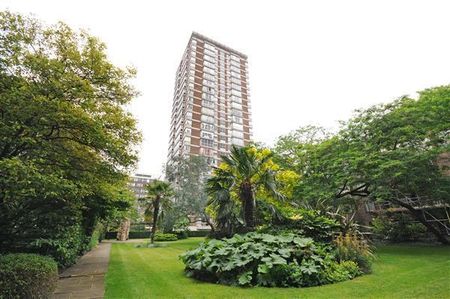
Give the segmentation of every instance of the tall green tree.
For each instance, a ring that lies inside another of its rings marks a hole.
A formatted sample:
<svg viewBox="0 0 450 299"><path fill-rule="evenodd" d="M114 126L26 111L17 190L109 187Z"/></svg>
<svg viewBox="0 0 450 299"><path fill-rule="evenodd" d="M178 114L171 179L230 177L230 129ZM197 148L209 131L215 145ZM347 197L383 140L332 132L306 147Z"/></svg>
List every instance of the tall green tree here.
<svg viewBox="0 0 450 299"><path fill-rule="evenodd" d="M166 165L166 178L173 183L175 192L174 199L174 208L172 213L177 214L177 218L185 219L189 216L203 217L210 226L213 231L214 227L209 216L206 212L206 209L208 198L206 191L206 182L212 169L208 164L207 159L201 156L189 156L191 157L175 159L171 164Z"/></svg>
<svg viewBox="0 0 450 299"><path fill-rule="evenodd" d="M0 12L0 231L4 234L2 248L20 246L26 236L33 245L49 232L49 239L60 233L54 230L59 227L63 230L72 225L84 224L83 231L89 233L96 218L103 218L108 210L129 206L117 190L123 189L127 171L137 162L135 147L141 138L134 117L123 108L138 94L129 81L136 74L133 69L120 68L111 63L106 56L106 46L98 39L83 31L76 32L62 22L48 27L35 19L7 12ZM41 227L41 231L28 234L28 227Z"/></svg>
<svg viewBox="0 0 450 299"><path fill-rule="evenodd" d="M254 230L256 223L255 215L256 203L256 196L258 192L265 192L276 198L280 199L284 197L279 193L276 178L276 168L272 160L272 153L268 150L257 150L254 146L242 147L233 146L230 155L221 157L222 163L214 171L212 177L208 179L207 190L211 197L213 202L217 207L218 218L222 218L227 214L231 214L234 208L233 199L239 200L246 230ZM225 216L224 220L232 216Z"/></svg>
<svg viewBox="0 0 450 299"><path fill-rule="evenodd" d="M278 159L289 162L302 177L297 186L295 194L301 201L333 204L349 201L357 202L362 199L371 200L381 203L388 202L404 208L410 212L415 219L425 225L441 243L448 243L444 233L437 223L431 223L425 219L422 212L411 199L425 199L427 206L450 201L449 177L445 175L445 165L438 163L440 157L449 152L449 140L450 124L447 119L450 114L450 86L443 86L422 91L417 99L403 97L391 103L374 106L364 110L356 111L355 116L342 124L341 130L335 135L318 142L294 142L288 146L294 154L286 155L286 149L278 151ZM280 142L278 148L289 144Z"/></svg>
<svg viewBox="0 0 450 299"><path fill-rule="evenodd" d="M340 142L347 146L349 151L355 153L359 158L360 164L359 168L363 171L358 177L368 186L371 193L370 198L379 201L388 201L409 211L413 217L427 227L430 233L434 234L441 243L449 244L444 231L439 222L431 222L427 221L422 210L416 207L425 205L432 206L441 203L450 204L450 179L440 167L447 165L438 165L440 155L450 152L450 123L447 118L450 113L450 86L442 86L421 91L417 100L407 97L403 97L392 103L375 106L360 112L346 124L340 135Z"/></svg>
<svg viewBox="0 0 450 299"><path fill-rule="evenodd" d="M147 206L146 211L147 214L151 214L152 218L151 243L152 244L154 243L154 239L157 229L158 220L164 215L164 213L171 209L172 200L174 193L170 183L158 180L154 180L146 185L147 196L143 199L146 203Z"/></svg>

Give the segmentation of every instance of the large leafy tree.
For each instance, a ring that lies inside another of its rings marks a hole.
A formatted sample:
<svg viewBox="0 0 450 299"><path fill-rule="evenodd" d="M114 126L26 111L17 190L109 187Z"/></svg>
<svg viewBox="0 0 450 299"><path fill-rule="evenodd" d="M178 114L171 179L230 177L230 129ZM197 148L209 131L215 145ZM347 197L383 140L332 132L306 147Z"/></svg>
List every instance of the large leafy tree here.
<svg viewBox="0 0 450 299"><path fill-rule="evenodd" d="M434 205L444 202L448 203L450 197L449 182L444 163L438 163L445 154L449 152L449 139L450 125L447 118L450 113L450 87L444 86L421 91L417 100L407 97L403 97L391 103L374 106L364 110L357 111L354 117L343 124L341 130L335 135L316 142L305 142L301 140L288 144L281 138L278 147L278 158L283 162L289 162L302 177L296 189L296 198L319 205L325 203L331 205L348 201L358 202L363 198L380 202L390 202L407 210L444 244L448 242L438 225L426 221L421 210L417 209L419 204ZM292 151L289 156L283 146L287 146ZM416 204L410 199L417 199Z"/></svg>
<svg viewBox="0 0 450 299"><path fill-rule="evenodd" d="M175 192L174 199L174 208L171 213L175 216L173 220L185 219L189 216L193 216L202 217L211 227L213 231L214 228L209 216L206 212L208 197L205 189L207 180L212 169L208 164L207 159L201 156L188 156L190 157L176 159L166 166L166 178L171 182L173 182Z"/></svg>
<svg viewBox="0 0 450 299"><path fill-rule="evenodd" d="M279 137L274 148L274 160L282 167L287 169L302 168L309 162L308 156L316 146L329 138L332 134L326 129L319 126L310 125L308 126L302 127L286 135Z"/></svg>
<svg viewBox="0 0 450 299"><path fill-rule="evenodd" d="M171 209L172 200L174 193L173 189L170 184L170 183L158 180L154 180L146 185L147 196L143 200L146 204L146 214L151 215L152 220L151 243L152 244L154 243L154 239L157 229L158 220L164 215L164 213Z"/></svg>
<svg viewBox="0 0 450 299"><path fill-rule="evenodd" d="M255 230L256 222L255 218L257 195L268 194L273 197L279 199L283 197L279 191L276 176L276 172L278 168L272 161L272 153L268 150L258 150L255 146L239 147L233 146L230 155L221 157L222 163L213 172L212 178L208 179L207 190L211 198L211 205L215 207L216 219L223 222L229 229L238 219L236 216L236 200L240 202L244 223L246 230Z"/></svg>
<svg viewBox="0 0 450 299"><path fill-rule="evenodd" d="M438 163L440 156L450 152L450 144L449 140L450 126L448 119L450 112L450 86L443 86L421 91L417 100L407 97L403 97L392 103L375 106L360 112L346 124L339 137L341 143L345 145L358 158L361 175L356 176L347 174L349 178L359 178L371 193L370 198L379 201L388 201L409 211L414 218L425 226L441 243L449 244L440 226L439 222L432 223L426 220L423 211L416 207L431 206L443 203L447 206L450 202L450 182L449 178L442 169L449 166Z"/></svg>
<svg viewBox="0 0 450 299"><path fill-rule="evenodd" d="M41 223L47 223L48 231L42 227L40 234L29 237L37 238L58 227L62 229L75 223L84 223L86 234L90 231L95 218L105 217L107 212L130 206L121 194L125 192L126 171L136 163L137 157L134 147L141 140L134 118L123 108L138 94L128 82L135 74L134 69L123 69L115 66L108 59L105 52L106 46L101 41L85 32L77 32L62 23L47 27L35 19L0 11L0 231L6 235L3 239L9 244L17 243L26 233L26 226L20 226L28 221L30 227L36 227Z"/></svg>

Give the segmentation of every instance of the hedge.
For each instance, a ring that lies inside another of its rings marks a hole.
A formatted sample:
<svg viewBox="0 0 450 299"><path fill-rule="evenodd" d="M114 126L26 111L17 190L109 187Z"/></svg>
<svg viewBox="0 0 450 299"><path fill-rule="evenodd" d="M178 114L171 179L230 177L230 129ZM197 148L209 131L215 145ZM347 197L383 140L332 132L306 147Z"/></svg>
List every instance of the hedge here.
<svg viewBox="0 0 450 299"><path fill-rule="evenodd" d="M131 231L129 234L129 239L133 239L150 238L150 233L149 231L139 232L135 232ZM209 235L210 231L211 230L200 230L196 231L187 231L188 238L189 237L205 237ZM105 239L116 239L117 235L117 232L113 231L111 232L106 232L105 235ZM183 237L181 237L181 233L177 233L178 240L179 239L183 239Z"/></svg>
<svg viewBox="0 0 450 299"><path fill-rule="evenodd" d="M77 224L76 225L68 226L64 228L60 228L58 234L44 238L40 238L35 240L28 245L25 251L53 257L57 261L60 267L67 267L75 263L78 258L87 248L90 239L86 236L81 225Z"/></svg>
<svg viewBox="0 0 450 299"><path fill-rule="evenodd" d="M86 249L89 251L91 250L99 244L103 238L104 231L104 227L103 224L99 223L95 226L93 233L89 239L89 242Z"/></svg>
<svg viewBox="0 0 450 299"><path fill-rule="evenodd" d="M57 264L52 258L35 254L23 253L14 253L0 256L0 298L49 298L56 288L58 279L58 268Z"/></svg>
<svg viewBox="0 0 450 299"><path fill-rule="evenodd" d="M148 231L144 232L130 232L129 235L129 239L137 239L146 238L150 238L150 232ZM106 232L105 235L105 239L116 239L117 235L117 232L113 231L114 232Z"/></svg>
<svg viewBox="0 0 450 299"><path fill-rule="evenodd" d="M199 230L195 231L188 231L188 236L191 237L205 237L209 235L211 231L209 230Z"/></svg>
<svg viewBox="0 0 450 299"><path fill-rule="evenodd" d="M157 241L174 241L178 240L178 239L176 234L168 233L156 233L155 236L154 240Z"/></svg>

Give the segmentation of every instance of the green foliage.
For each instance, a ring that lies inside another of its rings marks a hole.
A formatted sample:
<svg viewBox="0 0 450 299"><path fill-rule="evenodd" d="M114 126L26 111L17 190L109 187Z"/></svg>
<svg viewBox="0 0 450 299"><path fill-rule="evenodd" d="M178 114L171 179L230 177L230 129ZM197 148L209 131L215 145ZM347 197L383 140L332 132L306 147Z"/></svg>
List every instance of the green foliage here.
<svg viewBox="0 0 450 299"><path fill-rule="evenodd" d="M146 185L147 195L145 198L141 199L147 206L145 213L152 219L152 223L151 242L153 244L155 236L157 229L157 225L159 220L165 216L163 215L172 209L172 204L171 199L174 193L173 189L170 184L170 183L158 180L154 180Z"/></svg>
<svg viewBox="0 0 450 299"><path fill-rule="evenodd" d="M164 219L163 224L165 232L174 230L178 230L177 226L189 216L193 215L204 218L209 218L205 210L208 198L205 189L207 179L211 170L206 157L198 156L191 156L186 158L177 158L166 166L166 177L169 181L174 183L174 189L173 208Z"/></svg>
<svg viewBox="0 0 450 299"><path fill-rule="evenodd" d="M390 217L384 216L380 216L372 220L372 225L374 233L378 235L383 239L395 242L412 241L416 241L424 237L427 231L425 226L420 223L412 222L412 218L410 216L403 214L394 214Z"/></svg>
<svg viewBox="0 0 450 299"><path fill-rule="evenodd" d="M75 263L79 255L81 255L87 248L88 242L88 237L86 237L80 225L76 224L62 229L55 235L50 236L47 238L38 238L27 246L26 249L30 251L51 256L56 260L61 267L66 267Z"/></svg>
<svg viewBox="0 0 450 299"><path fill-rule="evenodd" d="M273 224L269 224L260 231L269 233L286 232L291 232L311 238L316 241L330 241L334 233L338 232L339 226L336 221L329 217L321 214L321 212L316 210L312 210L297 208L299 209L289 208L282 209L283 218Z"/></svg>
<svg viewBox="0 0 450 299"><path fill-rule="evenodd" d="M147 231L148 232L129 232L129 239L133 239L148 238L151 236L151 233ZM114 238L116 238L117 234L117 232L114 232L113 237Z"/></svg>
<svg viewBox="0 0 450 299"><path fill-rule="evenodd" d="M277 174L279 167L273 163L271 150L265 149L258 149L254 146L240 147L233 146L230 155L221 157L222 163L214 171L212 177L209 178L207 184L207 191L210 198L208 206L211 210L219 232L227 236L230 236L240 229L247 231L254 230L257 224L256 213L257 206L256 202L269 198L273 200L279 200L285 198L279 191L279 186L277 178ZM266 205L272 206L269 201L265 201Z"/></svg>
<svg viewBox="0 0 450 299"><path fill-rule="evenodd" d="M316 145L317 145L330 138L331 134L325 128L309 125L311 126L302 127L284 136L279 137L274 149L275 157L275 161L283 167L287 169L292 169L303 168L308 163L306 154L310 153L311 149L315 149Z"/></svg>
<svg viewBox="0 0 450 299"><path fill-rule="evenodd" d="M168 233L173 232L177 233L185 231L187 231L190 223L189 219L185 212L181 211L176 211L178 208L174 202L169 210L169 211L164 214L164 218L160 220L162 221L160 226L163 232Z"/></svg>
<svg viewBox="0 0 450 299"><path fill-rule="evenodd" d="M76 32L63 23L47 26L35 19L7 12L0 12L0 211L0 252L19 251L31 251L53 255L61 265L67 265L75 260L74 256L84 251L97 222L114 217L132 207L132 198L127 194L126 173L137 161L135 146L141 140L134 118L123 108L137 93L129 82L136 72L131 69L122 69L113 65L107 58L105 44L85 32Z"/></svg>
<svg viewBox="0 0 450 299"><path fill-rule="evenodd" d="M251 232L244 235L235 234L232 238L220 240L212 240L201 243L198 248L187 252L180 257L185 264L186 275L202 280L225 284L245 286L292 287L301 287L319 285L352 278L358 274L350 264L338 264L333 255L330 247L317 244L311 239L292 234L277 235L263 234Z"/></svg>
<svg viewBox="0 0 450 299"><path fill-rule="evenodd" d="M87 248L87 250L90 250L97 246L99 243L104 237L105 231L104 226L102 223L98 223L95 227L95 228L90 238Z"/></svg>
<svg viewBox="0 0 450 299"><path fill-rule="evenodd" d="M154 239L156 241L174 241L178 240L178 238L176 234L168 233L156 233Z"/></svg>
<svg viewBox="0 0 450 299"><path fill-rule="evenodd" d="M195 231L188 231L188 236L191 237L207 237L210 233L212 231L208 230L199 230Z"/></svg>
<svg viewBox="0 0 450 299"><path fill-rule="evenodd" d="M450 144L448 140L450 107L450 86L446 85L421 91L417 100L407 97L403 97L393 102L374 106L364 110L358 110L350 120L343 122L339 132L331 136L321 134L321 130L313 127L302 129L293 134L281 138L275 148L277 162L287 168L296 171L301 177L294 191L294 197L299 205L315 208L331 207L336 210L339 206L349 207L349 210L356 209L358 199L365 197L369 200L380 202L387 201L407 209L415 219L425 225L430 232L442 243L448 243L447 239L440 231L436 223L427 223L420 212L415 211L414 207L401 200L407 197L416 197L427 198L427 204L450 200L450 186L448 172L448 163L442 162L441 157L450 151Z"/></svg>
<svg viewBox="0 0 450 299"><path fill-rule="evenodd" d="M334 240L334 245L336 246L336 250L337 256L340 262L347 261L352 261L356 263L361 271L365 273L370 273L374 256L372 249L368 244L367 241L355 233L349 234L339 234Z"/></svg>
<svg viewBox="0 0 450 299"><path fill-rule="evenodd" d="M182 230L184 231L176 232L177 239L181 240L182 239L186 239L190 236L189 235L187 230Z"/></svg>
<svg viewBox="0 0 450 299"><path fill-rule="evenodd" d="M151 234L149 231L130 231L129 234L129 239L137 239L150 238ZM117 231L110 231L105 233L105 239L116 239L117 237Z"/></svg>
<svg viewBox="0 0 450 299"><path fill-rule="evenodd" d="M58 279L58 274L57 263L51 258L34 254L17 253L0 256L0 298L49 298L52 294L56 287Z"/></svg>
<svg viewBox="0 0 450 299"><path fill-rule="evenodd" d="M353 261L343 261L339 263L335 262L330 263L328 268L325 271L325 276L327 280L331 283L345 281L353 278L362 274L362 272L358 266L358 264Z"/></svg>

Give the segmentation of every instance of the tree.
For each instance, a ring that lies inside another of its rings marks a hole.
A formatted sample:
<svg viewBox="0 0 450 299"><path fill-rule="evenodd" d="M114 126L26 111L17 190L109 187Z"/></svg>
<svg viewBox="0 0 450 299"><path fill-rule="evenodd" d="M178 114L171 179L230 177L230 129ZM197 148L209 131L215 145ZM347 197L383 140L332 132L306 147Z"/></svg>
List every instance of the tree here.
<svg viewBox="0 0 450 299"><path fill-rule="evenodd" d="M175 191L174 200L174 206L177 209L173 209L171 213L177 213L176 217L172 217L175 219L185 218L189 216L201 216L210 225L212 230L215 230L209 216L205 211L208 199L205 188L206 186L206 181L212 168L209 166L205 157L199 156L188 156L190 157L176 159L170 164L166 165L166 178L173 183Z"/></svg>
<svg viewBox="0 0 450 299"><path fill-rule="evenodd" d="M208 181L207 190L212 199L211 203L217 205L216 214L217 219L231 220L235 205L232 201L234 199L240 200L245 229L251 231L255 229L256 222L255 218L256 200L256 196L258 192L265 192L278 199L284 198L278 191L276 179L276 172L277 168L272 161L272 155L270 151L266 149L258 151L255 147L251 146L245 147L239 147L233 146L230 155L221 157L222 163L214 171L212 176Z"/></svg>
<svg viewBox="0 0 450 299"><path fill-rule="evenodd" d="M134 69L122 69L112 64L107 58L105 51L106 47L101 41L85 32L76 32L63 23L50 26L45 26L35 19L6 12L0 12L0 231L5 234L5 238L1 238L2 248L15 248L40 243L43 235L50 240L62 234L68 227L82 225L83 234L89 234L97 220L106 217L108 211L130 207L117 190L123 190L128 170L135 165L137 158L135 147L141 138L134 119L124 108L137 94L129 81L135 74Z"/></svg>
<svg viewBox="0 0 450 299"><path fill-rule="evenodd" d="M346 124L340 135L341 142L345 143L351 151L358 153L361 163L360 167L364 172L363 180L366 185L370 187L370 198L379 201L387 201L407 209L415 219L424 225L443 244L449 243L438 223L431 223L426 220L421 210L416 208L411 199L418 201L418 205L428 205L432 206L443 202L447 204L450 202L450 184L449 179L438 163L439 156L450 151L449 135L450 131L450 124L447 120L450 113L450 85L419 91L419 98L415 100L408 97L403 97L389 104L375 106L360 112Z"/></svg>
<svg viewBox="0 0 450 299"><path fill-rule="evenodd" d="M274 160L279 164L286 168L294 171L298 174L300 178L296 183L293 194L293 198L302 206L315 209L323 209L333 205L334 200L340 196L339 191L343 185L349 185L344 183L347 177L341 177L341 171L343 166L350 167L343 162L354 160L347 157L340 157L341 154L350 154L340 147L335 136L328 132L323 128L315 126L302 127L291 133L285 136L280 137L274 147ZM339 158L339 163L328 163L327 157L333 157L335 160Z"/></svg>
<svg viewBox="0 0 450 299"><path fill-rule="evenodd" d="M450 197L449 180L442 163L438 165L439 157L449 152L449 139L450 125L447 120L450 113L450 86L443 86L420 92L417 100L403 97L391 103L373 106L365 110L359 110L352 119L342 124L342 128L337 134L316 142L294 142L288 146L292 153L287 157L285 148L287 143L279 143L278 159L289 163L301 177L294 193L300 201L318 204L326 203L330 205L345 203L356 205L363 199L379 202L389 202L407 209L415 219L425 225L441 243L447 243L446 237L436 225L426 221L421 211L415 208L407 198L426 198L428 206L444 201L448 202Z"/></svg>
<svg viewBox="0 0 450 299"><path fill-rule="evenodd" d="M307 154L319 144L331 137L331 132L322 127L318 126L308 125L309 126L302 127L286 135L279 137L274 148L274 160L282 167L288 169L303 167L304 163L308 163Z"/></svg>
<svg viewBox="0 0 450 299"><path fill-rule="evenodd" d="M165 211L169 211L171 204L171 199L173 195L173 190L170 183L158 180L155 180L146 185L147 196L144 199L147 205L146 213L151 213L152 217L151 245L154 243L154 238L156 233L158 221Z"/></svg>

